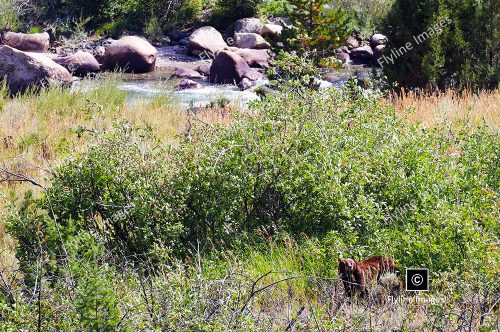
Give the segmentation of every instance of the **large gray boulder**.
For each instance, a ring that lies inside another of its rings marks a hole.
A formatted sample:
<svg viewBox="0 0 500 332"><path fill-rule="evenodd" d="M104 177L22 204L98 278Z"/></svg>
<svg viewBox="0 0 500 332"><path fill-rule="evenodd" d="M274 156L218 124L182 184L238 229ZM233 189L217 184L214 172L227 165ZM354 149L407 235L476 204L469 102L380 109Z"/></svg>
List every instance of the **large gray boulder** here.
<svg viewBox="0 0 500 332"><path fill-rule="evenodd" d="M196 30L190 35L189 40L189 44L190 50L192 54L197 55L201 54L205 52L212 56L223 49L228 46L224 40L222 36L215 28L209 26L205 26Z"/></svg>
<svg viewBox="0 0 500 332"><path fill-rule="evenodd" d="M271 56L267 50L244 49L240 49L235 52L240 56L246 61L248 65L253 67L268 68L269 66L269 61L271 60Z"/></svg>
<svg viewBox="0 0 500 332"><path fill-rule="evenodd" d="M213 61L210 71L210 82L213 83L222 83L220 84L233 83L238 84L243 78L245 73L251 70L249 66L245 60L240 56L236 53L231 51L222 51L218 53Z"/></svg>
<svg viewBox="0 0 500 332"><path fill-rule="evenodd" d="M100 71L100 65L96 59L91 53L83 51L79 51L74 54L62 57L55 58L53 61L66 68L76 76L85 76L92 73L96 73Z"/></svg>
<svg viewBox="0 0 500 332"><path fill-rule="evenodd" d="M234 36L235 42L235 46L239 48L258 49L269 49L271 46L263 37L257 34L253 33L235 33Z"/></svg>
<svg viewBox="0 0 500 332"><path fill-rule="evenodd" d="M240 19L235 22L235 33L250 33L261 34L262 29L264 25L264 23L258 18L242 18L244 19Z"/></svg>
<svg viewBox="0 0 500 332"><path fill-rule="evenodd" d="M72 81L72 76L67 69L56 63L45 55L38 53L29 53L17 50L9 46L0 46L0 77L6 78L7 85L11 94L16 94L31 89L37 90L43 87L48 87L64 85L69 85Z"/></svg>
<svg viewBox="0 0 500 332"><path fill-rule="evenodd" d="M31 34L18 33L12 32L7 32L3 34L2 39L3 44L17 49L22 51L37 52L47 52L49 48L50 38L47 32Z"/></svg>
<svg viewBox="0 0 500 332"><path fill-rule="evenodd" d="M136 36L125 36L118 40L112 42L106 50L104 58L104 66L108 69L113 70L117 68L122 69L127 72L134 72L141 73L153 71L155 67L157 52L156 48L147 41Z"/></svg>

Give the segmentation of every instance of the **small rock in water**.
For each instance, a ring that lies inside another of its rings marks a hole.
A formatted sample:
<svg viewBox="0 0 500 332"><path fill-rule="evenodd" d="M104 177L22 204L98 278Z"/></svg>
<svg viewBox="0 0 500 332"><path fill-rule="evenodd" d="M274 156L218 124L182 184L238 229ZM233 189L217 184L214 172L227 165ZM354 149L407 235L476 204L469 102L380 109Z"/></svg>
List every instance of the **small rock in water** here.
<svg viewBox="0 0 500 332"><path fill-rule="evenodd" d="M201 88L201 84L189 79L182 79L177 86L177 90L196 89L197 89Z"/></svg>
<svg viewBox="0 0 500 332"><path fill-rule="evenodd" d="M247 90L251 88L255 85L255 83L249 79L245 77L244 77L238 84L239 89L242 91Z"/></svg>
<svg viewBox="0 0 500 332"><path fill-rule="evenodd" d="M243 77L248 79L252 81L257 81L261 80L266 76L258 70L256 69L252 69L244 73Z"/></svg>
<svg viewBox="0 0 500 332"><path fill-rule="evenodd" d="M205 63L207 64L202 64L198 66L195 70L196 71L201 74L207 76L211 75L210 74L211 63Z"/></svg>
<svg viewBox="0 0 500 332"><path fill-rule="evenodd" d="M202 78L203 76L198 72L194 70L188 68L180 67L176 67L175 71L175 75L180 78Z"/></svg>

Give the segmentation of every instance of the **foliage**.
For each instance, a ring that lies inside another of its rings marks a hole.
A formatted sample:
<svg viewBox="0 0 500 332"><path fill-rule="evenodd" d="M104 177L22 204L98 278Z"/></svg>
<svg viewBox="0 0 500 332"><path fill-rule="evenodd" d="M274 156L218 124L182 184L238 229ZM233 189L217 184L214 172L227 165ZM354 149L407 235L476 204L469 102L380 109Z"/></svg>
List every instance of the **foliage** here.
<svg viewBox="0 0 500 332"><path fill-rule="evenodd" d="M19 27L21 22L19 18L20 14L19 12L21 8L17 0L0 0L0 31L7 29L15 30Z"/></svg>
<svg viewBox="0 0 500 332"><path fill-rule="evenodd" d="M332 53L334 48L343 44L352 30L350 19L341 7L332 7L328 5L329 0L290 0L291 12L291 18L295 27L291 32L293 36L287 41L297 49L305 51L314 51L318 52L318 56ZM320 50L323 54L319 54Z"/></svg>
<svg viewBox="0 0 500 332"><path fill-rule="evenodd" d="M150 33L154 30L153 36L173 26L183 27L192 24L197 20L202 8L202 1L176 1L164 0L160 1L146 0L130 0L124 1L110 0L84 1L39 0L30 1L29 11L24 16L25 21L31 21L34 16L39 22L31 22L31 24L50 22L56 27L64 21L86 20L85 27L90 30L96 29L99 34L110 33L115 36L121 34L124 30L145 31Z"/></svg>
<svg viewBox="0 0 500 332"><path fill-rule="evenodd" d="M418 2L407 0L398 0L394 5L388 17L386 29L389 39L388 51L398 49L408 42L413 43L413 48L402 56L396 58L393 63L387 60L384 64L384 69L388 78L406 88L437 87L442 89L452 86L460 88L496 88L500 79L500 54L498 48L500 41L500 14L498 1L494 0L476 1L477 0L454 1L427 0L423 2ZM421 41L416 42L415 37Z"/></svg>
<svg viewBox="0 0 500 332"><path fill-rule="evenodd" d="M494 244L499 230L494 227L496 216L494 206L495 194L498 190L497 171L498 140L483 127L474 130L426 132L417 127L405 125L395 118L393 109L381 105L353 85L343 92L287 88L255 105L251 116L245 116L226 128L194 130L192 140L167 154L146 135L136 136L126 127L103 137L89 152L60 167L41 207L55 216L53 229L60 225L69 237L72 229L89 231L103 241L108 249L137 255L154 253L156 248L175 249L178 254L190 249L188 243L206 241L220 247L232 247L262 231L271 235L283 232L321 237L334 230L345 242L369 248L364 254L383 253L397 258L403 265L422 264L437 270L451 270L462 263L482 271L489 257L487 247ZM19 224L16 237L21 238L23 225L36 225L28 213L12 225ZM37 217L43 229L46 218ZM448 154L449 149L457 150L456 154ZM50 247L57 253L62 249Z"/></svg>
<svg viewBox="0 0 500 332"><path fill-rule="evenodd" d="M319 76L319 71L310 56L306 55L300 55L295 52L289 53L281 51L274 60L273 66L268 69L266 73L271 81L277 84L286 84L295 82L303 86L309 86L311 83L314 84L314 80Z"/></svg>
<svg viewBox="0 0 500 332"><path fill-rule="evenodd" d="M288 17L291 13L292 9L288 0L272 0L268 1L263 1L259 8L259 15L266 18L273 17Z"/></svg>
<svg viewBox="0 0 500 332"><path fill-rule="evenodd" d="M372 36L376 29L380 29L383 25L384 20L390 10L394 0L362 0L358 1L340 0L334 0L331 5L343 8L352 20L353 28L360 39L368 39Z"/></svg>
<svg viewBox="0 0 500 332"><path fill-rule="evenodd" d="M351 83L343 90L313 90L302 84L283 85L280 91L257 102L224 127L193 120L189 139L168 147L162 143L147 128L121 123L105 133L91 134L83 127L77 133L92 143L56 168L42 199L28 195L7 213L9 233L15 237L22 276L9 287L0 284L0 320L4 330L36 330L40 316L42 330L167 330L256 331L267 329L284 330L292 319L289 314L309 305L296 324L297 329L385 329L389 323L396 329L410 322L423 330L438 326L443 331L462 324L493 329L496 317L485 313L498 299L498 236L498 158L500 150L498 135L485 125L474 126L465 121L459 126L441 125L428 130L417 124L408 124L395 117L394 109ZM399 305L396 315L392 304L387 305L383 288L367 300L345 299L337 279L335 259L340 256L361 259L375 254L392 256L401 267L424 266L431 269L433 295L444 298L443 304ZM73 111L81 114L125 111L123 98L113 88L85 94L85 102L62 90L47 90L32 101L39 117L62 116ZM315 73L310 61L294 54L283 54L276 69L296 80ZM279 282L255 295L251 291L274 282Z"/></svg>
<svg viewBox="0 0 500 332"><path fill-rule="evenodd" d="M216 27L224 30L226 29L237 20L243 18L252 17L256 15L258 11L258 8L263 1L264 0L216 0L210 20L212 24Z"/></svg>

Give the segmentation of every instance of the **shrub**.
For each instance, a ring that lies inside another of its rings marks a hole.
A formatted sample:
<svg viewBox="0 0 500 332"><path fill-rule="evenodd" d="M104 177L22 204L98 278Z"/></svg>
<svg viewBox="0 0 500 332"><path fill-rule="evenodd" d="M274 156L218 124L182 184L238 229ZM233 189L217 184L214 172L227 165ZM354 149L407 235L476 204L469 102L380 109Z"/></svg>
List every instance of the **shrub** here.
<svg viewBox="0 0 500 332"><path fill-rule="evenodd" d="M343 242L357 249L361 258L373 254L388 254L404 266L422 264L436 271L452 271L463 264L481 273L488 270L489 250L498 240L498 229L496 225L495 196L498 191L498 158L500 147L497 137L485 128L438 129L426 131L415 125L406 125L394 116L394 110L368 95L352 83L345 91L329 90L314 91L303 86L284 86L281 91L251 106L251 111L240 116L229 126L194 126L191 130L191 140L166 150L146 132L123 127L103 136L85 153L58 168L46 200L26 209L11 222L13 233L26 253L34 252L40 240L55 253L65 253L56 245L58 228L64 238L69 238L82 229L104 243L106 248L122 255L148 255L153 259L164 252L184 256L198 240L215 248L237 248L243 244L286 233L298 239L303 235L321 239L333 232Z"/></svg>
<svg viewBox="0 0 500 332"><path fill-rule="evenodd" d="M27 199L25 207L11 221L11 231L21 243L18 256L29 265L36 261L34 256L40 247L53 254L52 258L65 257L65 251L59 240L61 236L67 240L82 231L87 231L110 250L115 250L123 255L139 255L148 254L153 257L157 248L164 248L167 253L179 244L178 239L183 229L179 221L177 209L183 206L176 201L176 196L169 188L169 175L172 165L168 164L162 147L148 130L140 130L136 137L128 126L120 126L114 133L98 137L99 143L89 149L87 153L70 161L58 169L51 188L47 191L45 199L39 201Z"/></svg>
<svg viewBox="0 0 500 332"><path fill-rule="evenodd" d="M393 4L394 0L363 0L359 1L339 0L334 0L332 4L344 9L352 19L353 28L361 39L369 39L376 30L381 28L385 19Z"/></svg>
<svg viewBox="0 0 500 332"><path fill-rule="evenodd" d="M352 30L350 18L346 14L341 7L330 7L327 0L316 1L312 0L290 0L291 12L291 18L296 29L284 32L292 33L292 37L288 39L289 43L297 49L307 51L315 51L319 57L333 52L334 48L343 44Z"/></svg>
<svg viewBox="0 0 500 332"><path fill-rule="evenodd" d="M256 16L258 12L258 7L264 0L216 0L211 18L211 21L214 26L220 29L226 29L231 26L238 19Z"/></svg>
<svg viewBox="0 0 500 332"><path fill-rule="evenodd" d="M500 55L497 47L500 43L500 18L497 1L478 1L474 0L460 1L450 1L428 0L421 2L406 0L397 0L388 16L386 27L389 39L387 53L400 48L408 42L412 43L414 48L392 61L385 61L384 70L388 78L406 88L437 87L442 89L451 86L461 88L495 88L498 84L500 77ZM413 39L418 36L422 37L418 43Z"/></svg>
<svg viewBox="0 0 500 332"><path fill-rule="evenodd" d="M15 0L0 0L0 31L8 29L15 30L20 27L20 20L19 18L20 14L19 12L21 8L19 3Z"/></svg>

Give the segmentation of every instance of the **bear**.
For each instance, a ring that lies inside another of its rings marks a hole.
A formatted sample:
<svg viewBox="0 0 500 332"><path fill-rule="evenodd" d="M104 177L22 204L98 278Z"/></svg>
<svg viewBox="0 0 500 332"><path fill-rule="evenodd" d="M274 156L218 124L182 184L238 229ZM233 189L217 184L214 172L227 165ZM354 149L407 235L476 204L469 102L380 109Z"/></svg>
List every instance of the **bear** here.
<svg viewBox="0 0 500 332"><path fill-rule="evenodd" d="M374 256L366 260L357 262L352 258L343 259L339 257L339 266L338 270L339 276L343 283L347 296L352 297L357 290L360 294L364 298L367 294L367 287L375 278L378 283L380 281L380 277L386 273L395 273L399 275L399 268L393 260L387 257L379 256Z"/></svg>

